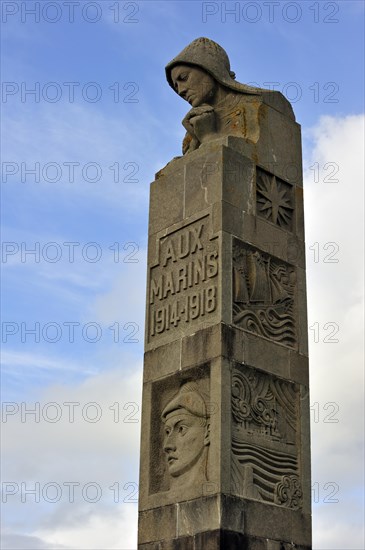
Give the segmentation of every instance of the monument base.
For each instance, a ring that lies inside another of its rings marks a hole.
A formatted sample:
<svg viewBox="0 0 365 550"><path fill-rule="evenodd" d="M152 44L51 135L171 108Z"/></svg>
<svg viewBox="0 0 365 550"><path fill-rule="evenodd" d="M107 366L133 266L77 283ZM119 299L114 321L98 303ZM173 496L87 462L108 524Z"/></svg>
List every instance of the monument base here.
<svg viewBox="0 0 365 550"><path fill-rule="evenodd" d="M252 536L248 536L230 531L218 529L219 530L200 533L194 536L183 537L160 543L149 543L138 546L139 550L195 550L199 549L210 550L291 550L293 547L291 543L284 543L280 541L269 539L265 539ZM311 550L310 546L299 546L295 545L296 550Z"/></svg>
<svg viewBox="0 0 365 550"><path fill-rule="evenodd" d="M139 519L140 525L138 550L237 550L293 550L311 550L311 515L291 510L283 510L278 507L269 507L263 503L246 500L237 497L222 495L206 496L177 504L165 506L152 510L140 512Z"/></svg>
<svg viewBox="0 0 365 550"><path fill-rule="evenodd" d="M264 503L222 494L216 494L140 512L139 517L139 541L138 550L220 550L293 550L311 550L311 514L282 508L275 506L268 506ZM213 484L207 482L203 490L214 490Z"/></svg>

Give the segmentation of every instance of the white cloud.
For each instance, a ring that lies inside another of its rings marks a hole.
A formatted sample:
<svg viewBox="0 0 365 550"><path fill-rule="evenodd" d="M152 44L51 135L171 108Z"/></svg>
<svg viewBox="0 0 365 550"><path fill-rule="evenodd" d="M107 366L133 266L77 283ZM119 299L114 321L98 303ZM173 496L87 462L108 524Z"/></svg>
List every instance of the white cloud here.
<svg viewBox="0 0 365 550"><path fill-rule="evenodd" d="M7 550L58 550L67 549L65 546L55 545L48 543L44 541L40 538L33 536L15 534L10 532L2 532L2 540L3 548Z"/></svg>
<svg viewBox="0 0 365 550"><path fill-rule="evenodd" d="M137 548L137 509L136 505L128 504L120 505L120 510L108 510L108 513L103 515L96 513L91 513L81 521L75 524L65 525L55 525L53 521L51 527L42 529L36 531L37 535L48 544L59 544L59 540L70 549L78 548L88 550L100 550L101 548L111 550L132 550Z"/></svg>
<svg viewBox="0 0 365 550"><path fill-rule="evenodd" d="M104 294L100 293L90 308L92 317L97 319L104 324L111 324L117 319L121 318L126 322L130 321L137 322L140 329L140 334L143 334L145 303L146 275L147 270L146 263L146 250L138 250L138 261L135 263L126 263L117 275L114 280L109 291Z"/></svg>
<svg viewBox="0 0 365 550"><path fill-rule="evenodd" d="M69 460L73 462L73 473L84 479L91 478L86 466L83 462L89 451L93 453L87 462L91 468L95 466L94 462L105 459L108 463L119 463L124 460L127 465L130 459L135 457L139 447L139 430L141 395L141 368L138 363L128 368L111 370L89 377L81 383L73 385L55 385L46 389L38 396L39 410L38 418L31 414L21 414L22 408L20 403L17 414L7 416L7 420L3 428L3 436L7 446L7 468L9 477L18 479L22 472L32 464L32 474L35 479L54 479L70 475L71 471L61 471ZM102 467L99 471L95 470L100 479L116 476L119 466L113 472ZM32 457L22 455L13 463L13 457L20 453L24 447L32 450ZM26 408L30 409L34 403L25 403ZM48 458L53 456L59 459L54 462ZM72 407L64 403L76 403ZM55 423L51 419L59 419ZM111 451L117 454L111 456ZM78 463L77 458L83 458ZM46 405L50 403L57 405Z"/></svg>
<svg viewBox="0 0 365 550"><path fill-rule="evenodd" d="M85 368L79 363L74 362L56 357L47 356L28 352L22 352L14 350L6 350L1 353L3 367L4 371L8 369L14 374L14 370L19 369L23 375L25 370L29 369L73 371L78 373L91 374L95 374L95 369Z"/></svg>
<svg viewBox="0 0 365 550"><path fill-rule="evenodd" d="M359 491L363 481L363 463L362 444L364 415L363 404L363 358L362 353L363 331L363 188L364 115L339 118L324 116L312 131L315 147L306 165L319 167L319 182L314 182L314 170L308 169L305 174L305 194L308 312L309 329L312 418L312 483L316 485L318 505L313 508L314 546L319 549L363 548L360 513L362 503ZM336 485L339 490L334 498L339 502L328 502ZM338 263L328 263L330 252ZM338 183L327 181L331 173L333 179L339 179ZM323 342L326 337L339 342ZM318 328L318 343L313 340ZM319 252L315 263L313 254Z"/></svg>
<svg viewBox="0 0 365 550"><path fill-rule="evenodd" d="M72 386L60 385L49 387L38 395L38 409L35 403L18 404L19 408L16 414L7 416L3 426L3 482L16 482L18 490L16 495L9 495L3 509L9 525L5 538L10 548L18 548L17 544L24 544L23 548L83 548L88 549L113 548L136 548L137 529L136 500L138 494L138 473L141 405L141 365L136 363L127 368L120 368L92 376L80 383ZM27 489L34 487L39 482L40 503L34 503L34 496L26 496L26 502L21 503L22 481ZM32 528L22 527L18 518L33 517ZM94 486L100 489L100 499L94 503L89 501L95 494ZM69 484L76 483L74 490L74 502L70 502ZM43 492L48 482L59 488L50 489L45 498ZM25 408L39 410L38 417L25 413ZM58 489L60 500L54 503L49 502ZM84 493L85 487L91 483L91 488ZM16 534L16 528L24 532ZM58 417L58 422L51 422Z"/></svg>

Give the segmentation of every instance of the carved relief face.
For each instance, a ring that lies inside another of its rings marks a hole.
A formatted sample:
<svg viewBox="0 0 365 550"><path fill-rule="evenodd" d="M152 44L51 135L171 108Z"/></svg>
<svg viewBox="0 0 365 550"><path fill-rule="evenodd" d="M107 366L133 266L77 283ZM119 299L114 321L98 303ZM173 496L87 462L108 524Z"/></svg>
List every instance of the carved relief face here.
<svg viewBox="0 0 365 550"><path fill-rule="evenodd" d="M167 456L168 468L170 475L174 477L180 476L192 468L199 460L203 453L204 449L209 443L209 423L203 418L187 413L174 411L166 417L165 425L164 450Z"/></svg>
<svg viewBox="0 0 365 550"><path fill-rule="evenodd" d="M212 76L202 69L196 66L185 65L181 64L174 67L171 71L171 76L175 89L180 96L187 101L194 107L196 107L204 103L210 103L214 97L218 87L218 84Z"/></svg>

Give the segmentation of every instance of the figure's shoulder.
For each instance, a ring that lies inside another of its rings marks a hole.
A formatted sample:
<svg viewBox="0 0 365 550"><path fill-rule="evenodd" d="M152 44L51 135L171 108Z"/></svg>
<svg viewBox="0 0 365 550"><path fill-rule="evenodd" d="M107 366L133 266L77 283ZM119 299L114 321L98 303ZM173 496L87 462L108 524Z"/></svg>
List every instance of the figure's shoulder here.
<svg viewBox="0 0 365 550"><path fill-rule="evenodd" d="M295 116L292 107L290 103L281 92L255 88L256 94L231 92L227 93L224 101L220 105L218 110L229 113L236 110L238 113L239 108L250 105L256 107L260 104L264 104L271 108L272 108L295 121Z"/></svg>

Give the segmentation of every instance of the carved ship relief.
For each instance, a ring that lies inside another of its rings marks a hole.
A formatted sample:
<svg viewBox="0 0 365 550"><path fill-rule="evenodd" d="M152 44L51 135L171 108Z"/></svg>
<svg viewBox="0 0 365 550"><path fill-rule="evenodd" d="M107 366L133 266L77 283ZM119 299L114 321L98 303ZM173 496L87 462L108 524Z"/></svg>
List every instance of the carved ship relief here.
<svg viewBox="0 0 365 550"><path fill-rule="evenodd" d="M262 252L235 239L233 247L233 323L246 330L294 348L297 341L295 323L295 290L296 276L294 268L277 260Z"/></svg>
<svg viewBox="0 0 365 550"><path fill-rule="evenodd" d="M233 491L241 496L298 510L302 505L302 492L300 480L300 469L296 443L298 430L297 425L298 420L299 396L297 387L293 384L247 368L243 374L242 369L234 369L232 380L232 483Z"/></svg>

